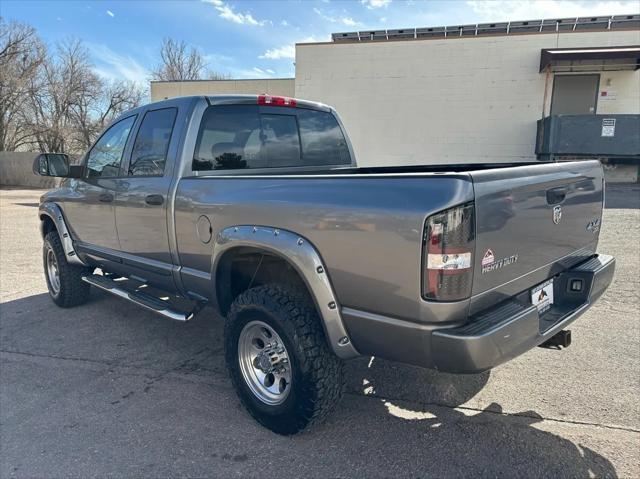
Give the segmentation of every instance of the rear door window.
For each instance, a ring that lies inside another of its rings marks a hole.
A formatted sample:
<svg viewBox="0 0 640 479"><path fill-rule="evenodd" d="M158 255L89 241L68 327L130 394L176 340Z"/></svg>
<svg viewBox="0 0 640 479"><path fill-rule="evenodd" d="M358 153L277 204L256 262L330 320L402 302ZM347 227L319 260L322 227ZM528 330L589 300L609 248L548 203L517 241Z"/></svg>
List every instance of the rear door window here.
<svg viewBox="0 0 640 479"><path fill-rule="evenodd" d="M252 105L209 106L203 117L197 142L192 169L198 171L229 169L243 169L320 166L329 165L347 165L351 162L348 147L341 129L334 116L330 113L300 108L260 107Z"/></svg>
<svg viewBox="0 0 640 479"><path fill-rule="evenodd" d="M177 108L165 108L156 110L148 111L145 115L137 134L133 148L128 174L135 176L163 176L170 141L177 112Z"/></svg>

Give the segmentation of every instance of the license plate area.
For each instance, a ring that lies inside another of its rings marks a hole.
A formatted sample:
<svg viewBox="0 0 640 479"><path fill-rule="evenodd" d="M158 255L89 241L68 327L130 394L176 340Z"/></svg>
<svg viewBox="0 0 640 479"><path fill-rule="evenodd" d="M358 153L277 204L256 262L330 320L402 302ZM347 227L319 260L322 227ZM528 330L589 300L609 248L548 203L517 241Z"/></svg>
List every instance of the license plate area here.
<svg viewBox="0 0 640 479"><path fill-rule="evenodd" d="M534 287L531 291L530 297L532 305L535 305L540 315L550 309L554 302L553 278Z"/></svg>

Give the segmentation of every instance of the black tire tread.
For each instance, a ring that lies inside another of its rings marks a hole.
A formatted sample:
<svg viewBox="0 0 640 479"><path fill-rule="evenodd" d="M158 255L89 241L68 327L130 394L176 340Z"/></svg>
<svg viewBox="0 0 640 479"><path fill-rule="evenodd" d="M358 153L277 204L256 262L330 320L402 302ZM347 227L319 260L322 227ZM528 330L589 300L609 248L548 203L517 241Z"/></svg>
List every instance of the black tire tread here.
<svg viewBox="0 0 640 479"><path fill-rule="evenodd" d="M335 407L341 398L345 387L344 378L344 363L329 348L315 305L306 291L279 284L266 284L248 290L238 296L231 306L225 324L225 338L229 337L233 321L246 308L256 308L269 311L291 323L294 333L291 340L301 361L302 372L307 379L303 383L300 407L287 430L274 430L282 434L294 434L323 420ZM243 396L242 391L236 381L243 381L232 374L232 379L242 402L256 420L268 427ZM228 366L236 358L227 357Z"/></svg>
<svg viewBox="0 0 640 479"><path fill-rule="evenodd" d="M82 277L90 273L86 267L68 264L61 241L57 231L53 230L46 234L44 241L49 243L57 259L60 277L60 292L57 298L52 295L52 298L57 305L64 308L68 308L81 305L88 301L90 293L90 285L82 280ZM45 265L45 275L48 286L49 284Z"/></svg>

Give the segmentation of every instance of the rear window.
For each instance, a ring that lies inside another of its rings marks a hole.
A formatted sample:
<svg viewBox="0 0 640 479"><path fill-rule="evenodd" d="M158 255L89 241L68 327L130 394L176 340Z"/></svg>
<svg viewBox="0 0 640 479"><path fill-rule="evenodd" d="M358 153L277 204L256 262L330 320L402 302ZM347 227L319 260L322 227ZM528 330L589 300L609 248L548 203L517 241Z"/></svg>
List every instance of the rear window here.
<svg viewBox="0 0 640 479"><path fill-rule="evenodd" d="M229 105L227 106L211 106L205 112L201 125L193 161L193 171L232 169L242 169L347 165L351 162L346 140L335 118L331 113L300 108L262 107L250 105Z"/></svg>

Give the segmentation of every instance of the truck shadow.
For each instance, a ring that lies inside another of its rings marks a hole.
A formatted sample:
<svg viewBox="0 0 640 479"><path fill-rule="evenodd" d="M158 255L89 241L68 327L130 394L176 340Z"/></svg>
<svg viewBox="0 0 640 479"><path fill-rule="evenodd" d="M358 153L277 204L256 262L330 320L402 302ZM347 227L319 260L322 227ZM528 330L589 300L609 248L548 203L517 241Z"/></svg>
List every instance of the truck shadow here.
<svg viewBox="0 0 640 479"><path fill-rule="evenodd" d="M227 379L222 350L222 323L209 309L187 324L167 321L99 292L93 292L90 304L65 311L54 306L44 293L0 304L1 350L27 357L55 358L73 365L89 361L100 373L121 367L141 369L137 374L129 370L124 376L112 375L128 383L126 393L114 401L108 388L103 403L83 386L72 394L98 401L90 413L64 410L79 423L98 423L115 437L111 424L157 430L158 436L148 438L150 448L162 438L179 440L174 423L150 424L161 419L141 413L158 401L193 422L188 434L193 456L202 458L201 470L216 470L219 458L204 452L236 443L235 456L244 461L233 465L238 475L250 475L271 459L271 452L254 447L256 443L269 444L286 461L298 462L318 475L350 476L357 475L432 477L494 476L499 477L618 477L610 460L588 448L545 430L550 428L534 410L505 415L497 402L475 409L463 407L486 386L490 373L464 376L450 375L365 357L347 364L348 382L346 398L326 422L292 438L277 436L254 423L240 407ZM35 409L22 411L3 410L9 429L17 431L26 414L42 414ZM19 384L4 384L7 397L39 378L20 375ZM180 383L185 392L167 392L175 386L166 373L190 375L190 383ZM37 450L48 448L47 438L26 437L6 437L32 444ZM37 395L48 395L58 403L65 388L40 388ZM200 407L205 399L217 405L218 419L213 419ZM69 441L73 434L68 431L57 433L56 441ZM73 469L70 459L63 454L55 460ZM215 429L225 441L214 443L209 437ZM87 447L102 447L96 439L87 435ZM67 379L72 380L74 368L64 368ZM115 417L113 407L121 408Z"/></svg>
<svg viewBox="0 0 640 479"><path fill-rule="evenodd" d="M407 435L415 439L415 432L422 432L419 437L424 453L422 467L417 473L438 476L451 474L451 466L455 465L455 477L619 477L611 461L592 450L544 429L558 429L557 424L543 425L544 418L534 410L505 414L501 405L495 402L479 408L475 404L465 405L488 383L490 372L473 375L454 375L397 364L375 358L352 361L348 366L349 375L348 390L351 394L367 396L377 406L367 409L366 415L393 417L401 428L388 427L384 447L402 449ZM444 458L452 462L443 468L437 463Z"/></svg>

